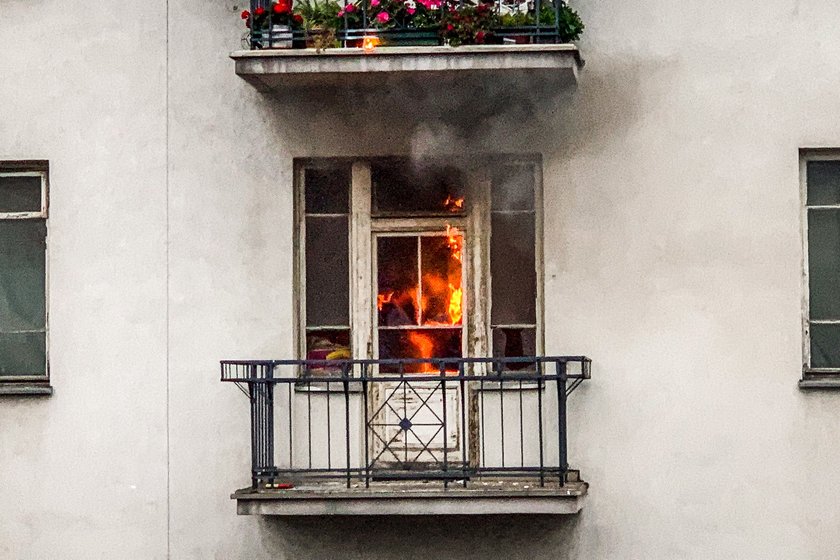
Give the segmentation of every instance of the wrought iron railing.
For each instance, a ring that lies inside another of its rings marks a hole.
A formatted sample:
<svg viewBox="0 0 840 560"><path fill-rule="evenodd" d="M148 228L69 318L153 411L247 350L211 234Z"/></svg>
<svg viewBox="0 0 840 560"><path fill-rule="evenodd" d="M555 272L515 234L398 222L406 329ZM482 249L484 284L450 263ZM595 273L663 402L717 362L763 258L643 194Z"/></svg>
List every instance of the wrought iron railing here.
<svg viewBox="0 0 840 560"><path fill-rule="evenodd" d="M568 471L566 415L568 395L590 375L591 361L582 355L557 357L372 360L234 360L221 362L221 381L236 383L250 400L252 488L282 488L305 481L340 481L347 485L369 485L386 480L441 481L444 485L508 477L527 478L540 485L566 483Z"/></svg>
<svg viewBox="0 0 840 560"><path fill-rule="evenodd" d="M491 0L492 9L497 16L518 16L514 24L504 25L500 18L498 24L486 30L486 38L481 41L490 44L523 44L565 43L577 39L577 34L571 36L563 15L566 5L564 0L534 0L524 3L513 0ZM338 26L332 30L336 44L341 47L363 47L365 38L375 37L379 46L415 46L443 45L449 42L439 24L427 21L421 24L391 20L387 28L375 25L375 16L379 9L372 9L370 0L356 1L339 1L341 7L351 3L357 10L338 18ZM252 25L244 40L246 48L254 49L277 48L302 48L319 44L323 47L334 46L317 41L326 34L324 28L306 29L306 25L290 19L281 31L272 29L272 25ZM435 12L442 13L486 0L437 0ZM250 15L260 10L270 11L276 0L250 0ZM520 11L521 6L528 6L524 11Z"/></svg>

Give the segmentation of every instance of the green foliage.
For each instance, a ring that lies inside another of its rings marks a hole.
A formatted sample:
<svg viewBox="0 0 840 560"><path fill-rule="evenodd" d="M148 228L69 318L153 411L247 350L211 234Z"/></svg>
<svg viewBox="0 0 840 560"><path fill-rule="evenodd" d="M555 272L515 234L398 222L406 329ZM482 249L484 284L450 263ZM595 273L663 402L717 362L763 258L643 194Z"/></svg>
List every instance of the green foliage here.
<svg viewBox="0 0 840 560"><path fill-rule="evenodd" d="M585 27L577 12L570 7L563 1L559 10L558 28L561 41L565 43L575 41L579 39ZM551 21L553 22L553 16Z"/></svg>
<svg viewBox="0 0 840 560"><path fill-rule="evenodd" d="M576 11L564 2L560 2L557 12L558 18L558 29L561 42L570 42L578 40L584 29L584 25ZM504 27L523 27L536 25L536 18L532 12L516 12L502 15L500 19L500 25ZM547 1L540 4L539 25L554 26L555 22L555 8L553 3Z"/></svg>
<svg viewBox="0 0 840 560"><path fill-rule="evenodd" d="M527 12L515 12L513 13L505 14L500 17L500 25L503 27L521 27L534 25L535 21L533 15Z"/></svg>
<svg viewBox="0 0 840 560"><path fill-rule="evenodd" d="M300 15L303 19L303 24L305 29L319 28L338 29L340 21L338 13L341 8L337 2L333 0L297 0L295 4L295 13Z"/></svg>

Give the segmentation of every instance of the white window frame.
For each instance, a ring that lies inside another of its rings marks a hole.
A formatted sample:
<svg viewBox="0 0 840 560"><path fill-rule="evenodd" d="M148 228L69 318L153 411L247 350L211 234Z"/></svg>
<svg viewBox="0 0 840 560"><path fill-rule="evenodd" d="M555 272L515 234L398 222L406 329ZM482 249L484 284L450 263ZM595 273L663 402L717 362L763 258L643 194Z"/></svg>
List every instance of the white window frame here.
<svg viewBox="0 0 840 560"><path fill-rule="evenodd" d="M46 231L44 263L45 285L44 300L45 310L44 325L45 347L45 355L44 374L33 374L5 375L0 378L0 394L12 393L49 394L50 372L50 365L49 352L50 347L49 292L49 223L48 219L49 197L48 163L44 161L16 161L12 162L0 162L0 177L39 177L41 184L40 208L36 211L18 212L0 212L0 220L13 220L44 219Z"/></svg>
<svg viewBox="0 0 840 560"><path fill-rule="evenodd" d="M482 163L527 164L532 166L535 174L534 207L536 290L535 296L536 316L535 354L543 355L545 347L544 324L543 218L542 165L540 158L526 156L502 156L476 158L468 175L467 196L471 208L464 216L452 216L452 225L463 229L465 241L463 279L464 293L468 311L463 318L463 356L492 356L491 300L490 247L490 180L481 169L486 168ZM376 266L374 255L374 244L377 235L387 233L428 234L430 224L439 222L441 218L413 217L375 217L371 213L372 193L371 162L380 158L361 158L333 158L332 163L351 162L349 250L350 290L349 318L352 356L357 359L375 358L378 335L376 327L377 316L374 301ZM294 177L295 223L295 256L294 285L296 349L299 360L306 357L306 318L305 191L304 171L308 166L316 167L329 158L296 160ZM442 161L458 161L453 158Z"/></svg>

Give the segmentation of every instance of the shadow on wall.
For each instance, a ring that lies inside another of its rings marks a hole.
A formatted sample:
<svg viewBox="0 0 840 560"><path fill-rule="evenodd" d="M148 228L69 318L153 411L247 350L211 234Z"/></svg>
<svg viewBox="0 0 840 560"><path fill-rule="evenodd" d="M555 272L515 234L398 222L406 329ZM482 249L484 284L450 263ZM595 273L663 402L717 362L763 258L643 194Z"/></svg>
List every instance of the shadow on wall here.
<svg viewBox="0 0 840 560"><path fill-rule="evenodd" d="M557 516L400 516L261 518L260 522L263 545L271 552L277 551L297 560L315 559L370 560L384 559L407 560L509 559L543 559L562 560L575 557L576 530L581 515Z"/></svg>

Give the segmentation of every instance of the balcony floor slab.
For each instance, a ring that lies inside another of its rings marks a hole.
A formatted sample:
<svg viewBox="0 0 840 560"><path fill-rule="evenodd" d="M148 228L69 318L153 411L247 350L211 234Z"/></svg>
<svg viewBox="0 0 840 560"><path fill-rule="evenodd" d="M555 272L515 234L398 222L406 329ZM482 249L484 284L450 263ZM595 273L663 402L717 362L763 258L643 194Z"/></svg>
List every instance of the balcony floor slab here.
<svg viewBox="0 0 840 560"><path fill-rule="evenodd" d="M525 514L560 515L576 514L581 510L589 485L582 481L568 482L562 486L555 482L547 482L543 488L533 481L503 479L505 480L471 481L467 487L452 481L446 489L441 481L419 482L377 482L366 489L363 483L353 483L349 489L341 482L298 483L293 489L255 491L250 488L237 491L231 497L237 500L237 512L241 515L311 516L316 515L470 515Z"/></svg>
<svg viewBox="0 0 840 560"><path fill-rule="evenodd" d="M576 84L579 71L583 64L577 47L570 44L535 44L531 45L504 45L408 47L380 47L369 53L360 48L334 48L317 52L313 49L270 49L233 52L230 57L235 60L236 73L261 91L278 91L337 88L382 87L392 83L411 79L434 80L436 84L452 83L476 85L484 78L502 79L514 84L544 84L553 89L561 89Z"/></svg>

